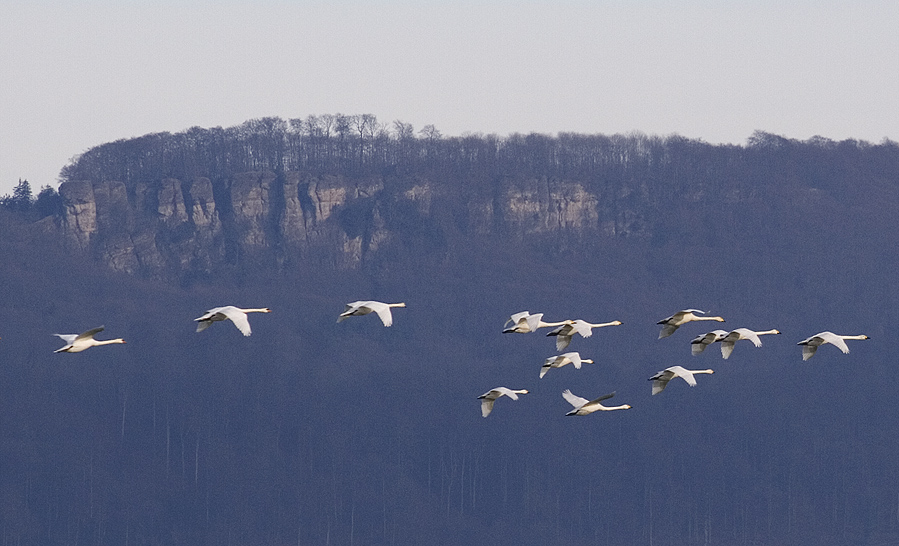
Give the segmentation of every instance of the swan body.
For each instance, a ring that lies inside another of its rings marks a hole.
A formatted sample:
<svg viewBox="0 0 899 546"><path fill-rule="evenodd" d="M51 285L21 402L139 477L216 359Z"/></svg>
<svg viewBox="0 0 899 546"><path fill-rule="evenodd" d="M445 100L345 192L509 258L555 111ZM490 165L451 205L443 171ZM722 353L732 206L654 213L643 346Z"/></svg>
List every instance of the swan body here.
<svg viewBox="0 0 899 546"><path fill-rule="evenodd" d="M680 366L672 366L653 375L649 380L653 381L652 388L652 396L660 393L665 389L670 380L676 377L681 377L692 387L696 386L695 374L711 374L715 372L711 369L701 370L688 370Z"/></svg>
<svg viewBox="0 0 899 546"><path fill-rule="evenodd" d="M698 316L695 313L704 314L707 312L696 309L686 309L678 312L667 318L656 323L662 326L658 339L662 339L671 335L682 325L688 322L697 321L713 321L724 322L723 318L719 316L710 317Z"/></svg>
<svg viewBox="0 0 899 546"><path fill-rule="evenodd" d="M821 345L829 343L836 346L846 355L850 352L845 340L865 340L870 338L865 335L838 335L828 331L817 334L797 343L803 346L803 361L810 359L815 353L818 347Z"/></svg>
<svg viewBox="0 0 899 546"><path fill-rule="evenodd" d="M566 389L562 394L563 398L573 406L573 410L566 413L566 416L583 416L598 411L609 411L631 409L630 405L613 406L611 407L602 405L601 402L611 398L615 395L615 392L602 396L591 401L573 394L570 390Z"/></svg>
<svg viewBox="0 0 899 546"><path fill-rule="evenodd" d="M93 338L96 334L104 330L104 325L87 331L80 334L52 334L66 341L65 346L53 352L56 353L65 352L74 353L81 352L92 347L111 344L122 344L126 343L124 339L119 338L108 340L98 341Z"/></svg>
<svg viewBox="0 0 899 546"><path fill-rule="evenodd" d="M346 305L345 311L338 316L337 323L341 322L352 316L362 316L374 312L378 315L385 327L391 327L393 322L391 308L407 307L405 303L385 303L374 301L356 301Z"/></svg>
<svg viewBox="0 0 899 546"><path fill-rule="evenodd" d="M593 360L589 359L582 359L578 352L571 352L547 358L541 368L539 377L542 379L551 368L559 368L572 363L576 369L580 369L583 362L584 363L593 363Z"/></svg>
<svg viewBox="0 0 899 546"><path fill-rule="evenodd" d="M565 321L553 323L542 322L543 313L531 315L528 311L524 311L511 315L504 325L503 333L529 333L534 332L539 328L563 325L571 321Z"/></svg>
<svg viewBox="0 0 899 546"><path fill-rule="evenodd" d="M755 331L744 328L739 328L729 332L720 340L721 344L721 351L723 359L728 359L734 348L735 343L740 340L748 340L752 342L755 347L761 347L762 343L759 337L761 335L780 334L781 332L775 329L764 331Z"/></svg>
<svg viewBox="0 0 899 546"><path fill-rule="evenodd" d="M549 332L546 336L556 336L556 346L559 351L564 350L570 343L572 338L575 334L579 334L585 338L592 336L592 328L622 325L621 321L616 321L594 324L578 319L573 321L568 321Z"/></svg>
<svg viewBox="0 0 899 546"><path fill-rule="evenodd" d="M691 341L691 351L693 356L696 356L700 354L711 344L715 342L720 342L729 332L722 330L715 330L698 336Z"/></svg>
<svg viewBox="0 0 899 546"><path fill-rule="evenodd" d="M482 400L481 405L482 416L486 418L490 414L497 399L503 396L507 396L514 400L518 400L518 394L528 394L529 391L524 389L519 390L515 390L504 387L497 387L477 397Z"/></svg>
<svg viewBox="0 0 899 546"><path fill-rule="evenodd" d="M252 332L247 316L247 313L255 312L268 313L272 311L268 308L256 308L244 309L232 306L224 306L208 310L204 315L194 320L198 323L196 332L201 332L208 328L215 322L227 320L231 320L232 322L244 336L250 336Z"/></svg>

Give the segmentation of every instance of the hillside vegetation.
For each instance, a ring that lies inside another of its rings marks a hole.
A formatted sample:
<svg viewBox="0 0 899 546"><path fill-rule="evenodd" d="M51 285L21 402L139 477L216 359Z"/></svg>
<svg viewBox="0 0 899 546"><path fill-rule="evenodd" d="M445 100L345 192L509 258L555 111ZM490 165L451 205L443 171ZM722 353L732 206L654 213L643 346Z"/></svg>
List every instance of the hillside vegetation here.
<svg viewBox="0 0 899 546"><path fill-rule="evenodd" d="M899 413L891 378L895 367L899 256L899 147L894 143L795 141L758 132L745 146L716 146L675 137L558 135L440 137L433 127L418 136L404 125L325 132L317 118L300 121L258 120L233 129L199 129L111 143L90 150L63 171L62 212L40 220L0 208L0 529L5 542L66 544L468 544L486 539L501 544L882 544L899 540ZM503 321L521 310L545 313L545 320L623 321L569 347L596 363L538 373L544 358L558 353L544 332L502 335ZM714 328L780 329L759 348L742 341L726 362L714 346L698 357L690 356L690 338ZM246 339L227 321L195 334L193 318L220 304L274 309L250 318L254 335ZM104 338L123 337L129 343L72 354L52 354L62 343L52 333L75 333L105 324ZM345 303L361 299L406 302L387 329L373 315L335 323ZM805 363L796 342L824 330L872 337L852 344L849 356L827 346ZM614 404L632 404L632 410L567 418L563 390L591 399L615 390ZM691 389L682 381L651 397L649 376L674 364L716 371ZM724 316L727 323L687 324L669 338L657 340L659 319L693 306ZM498 385L531 391L516 402L501 398L489 418L481 418L477 396Z"/></svg>

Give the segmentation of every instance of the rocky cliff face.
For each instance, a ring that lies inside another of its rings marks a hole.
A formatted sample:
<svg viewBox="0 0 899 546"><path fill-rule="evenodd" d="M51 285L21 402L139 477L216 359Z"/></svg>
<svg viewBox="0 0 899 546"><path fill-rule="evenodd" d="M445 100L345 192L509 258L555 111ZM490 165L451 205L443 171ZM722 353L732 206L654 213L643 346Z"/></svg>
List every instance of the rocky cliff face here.
<svg viewBox="0 0 899 546"><path fill-rule="evenodd" d="M503 179L459 198L458 192L446 191L437 181L372 178L351 179L342 176L289 172L280 174L266 171L242 173L216 183L204 177L186 181L169 178L128 187L116 181L95 182L77 181L63 183L59 190L64 202L64 213L57 223L71 248L91 253L115 270L156 277L189 272L209 273L220 266L236 263L243 257L253 257L279 264L314 259L338 268L356 268L400 239L407 239L426 226L433 232L480 236L518 237L565 232L590 233L612 236L644 234L637 211L621 211L614 198L589 188L584 183L547 178ZM446 211L453 211L456 225L449 227Z"/></svg>

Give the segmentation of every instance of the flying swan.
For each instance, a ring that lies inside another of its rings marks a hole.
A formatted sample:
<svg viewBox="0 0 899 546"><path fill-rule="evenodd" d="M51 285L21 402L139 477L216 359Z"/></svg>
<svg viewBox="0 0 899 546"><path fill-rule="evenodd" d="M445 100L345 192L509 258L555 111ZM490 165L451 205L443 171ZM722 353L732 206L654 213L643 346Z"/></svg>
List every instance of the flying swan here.
<svg viewBox="0 0 899 546"><path fill-rule="evenodd" d="M845 340L865 340L870 338L865 335L838 335L828 331L817 334L797 343L803 346L803 361L810 359L815 353L819 346L828 343L832 344L839 348L845 355L850 352Z"/></svg>
<svg viewBox="0 0 899 546"><path fill-rule="evenodd" d="M127 342L120 338L100 341L93 339L93 336L104 330L104 325L87 331L80 334L52 334L67 342L65 346L53 352L56 353L65 352L74 353L81 352L92 347L111 344L123 344Z"/></svg>
<svg viewBox="0 0 899 546"><path fill-rule="evenodd" d="M579 319L572 321L565 321L566 323L550 331L546 336L556 336L556 348L560 351L568 347L575 333L579 334L585 338L592 336L592 328L622 325L621 321L614 321L605 323L593 324Z"/></svg>
<svg viewBox="0 0 899 546"><path fill-rule="evenodd" d="M553 323L542 322L543 313L531 315L528 311L524 311L511 315L504 325L503 333L526 333L535 332L538 328L560 326L572 321L565 321Z"/></svg>
<svg viewBox="0 0 899 546"><path fill-rule="evenodd" d="M696 316L695 313L705 314L707 312L696 309L686 309L678 312L667 318L656 323L662 326L658 339L662 339L671 335L682 325L688 322L697 321L713 321L724 322L723 318L719 316L709 317L704 317Z"/></svg>
<svg viewBox="0 0 899 546"><path fill-rule="evenodd" d="M582 416L598 411L609 411L631 409L631 405L625 405L608 407L601 404L602 401L612 398L615 394L615 392L602 396L591 401L573 394L570 390L566 389L561 395L575 408L567 413L566 416L571 416L575 415Z"/></svg>
<svg viewBox="0 0 899 546"><path fill-rule="evenodd" d="M729 332L722 330L715 330L698 336L691 341L691 351L693 356L696 356L702 353L710 344L721 341Z"/></svg>
<svg viewBox="0 0 899 546"><path fill-rule="evenodd" d="M762 335L777 334L782 333L775 329L764 331L755 331L744 328L739 328L730 332L720 340L721 344L721 351L723 359L728 359L734 348L735 343L740 340L749 340L757 347L761 347L762 343L758 336Z"/></svg>
<svg viewBox="0 0 899 546"><path fill-rule="evenodd" d="M479 396L478 399L482 399L481 406L482 416L486 418L490 414L497 399L503 396L507 396L514 400L518 400L518 394L528 394L529 391L524 389L518 390L514 390L504 387L497 387Z"/></svg>
<svg viewBox="0 0 899 546"><path fill-rule="evenodd" d="M216 307L209 310L202 316L194 320L198 323L196 332L201 332L211 326L213 322L229 320L239 329L244 336L250 336L252 332L248 321L247 314L253 312L268 313L272 311L268 308L258 308L244 309L232 306Z"/></svg>
<svg viewBox="0 0 899 546"><path fill-rule="evenodd" d="M672 366L657 373L648 379L653 382L652 387L652 396L660 393L665 389L670 380L676 377L681 377L692 387L696 387L696 381L693 374L712 374L715 372L711 369L701 370L688 370L680 366Z"/></svg>
<svg viewBox="0 0 899 546"><path fill-rule="evenodd" d="M547 358L541 368L539 377L542 379L551 368L560 368L568 364L573 364L576 369L580 369L583 362L584 363L593 363L593 360L589 359L582 359L577 351L563 354Z"/></svg>
<svg viewBox="0 0 899 546"><path fill-rule="evenodd" d="M397 308L406 307L406 303L395 303L391 304L374 301L356 301L346 305L345 311L339 315L337 322L339 323L352 316L362 316L375 312L379 317L385 327L391 327L393 322L391 308Z"/></svg>

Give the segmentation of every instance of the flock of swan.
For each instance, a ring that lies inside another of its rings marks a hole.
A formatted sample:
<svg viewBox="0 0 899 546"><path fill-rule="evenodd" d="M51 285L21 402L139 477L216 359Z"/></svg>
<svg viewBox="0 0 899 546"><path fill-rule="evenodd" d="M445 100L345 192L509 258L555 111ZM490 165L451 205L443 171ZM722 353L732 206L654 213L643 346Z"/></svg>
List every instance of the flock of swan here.
<svg viewBox="0 0 899 546"><path fill-rule="evenodd" d="M503 333L531 333L545 327L554 327L546 336L556 336L556 347L559 352L568 347L576 333L585 338L592 336L592 328L622 325L620 321L593 324L582 320L566 320L559 322L543 322L543 314L532 314L525 311L511 315L504 326ZM693 356L699 355L711 344L720 342L722 358L728 360L739 340L748 340L756 347L761 347L762 343L759 336L781 334L777 329L757 331L746 328L738 328L730 331L716 330L702 334L691 340L691 352ZM565 415L587 415L594 412L631 409L631 405L605 406L600 402L614 397L614 392L589 400L576 395L567 389L561 395L574 408ZM652 396L661 393L672 379L679 377L692 387L697 385L695 375L715 373L712 369L691 370L675 365L660 371L648 379L652 382ZM658 322L661 328L658 338L662 339L670 336L681 326L690 322L708 321L725 322L724 318L717 316L705 316L706 312L696 309L684 309ZM797 343L803 347L803 360L808 360L820 345L829 343L835 345L845 354L850 350L844 341L870 339L865 335L839 335L828 332L822 332ZM585 363L594 363L591 359L582 358L578 352L569 352L546 358L538 375L542 379L551 368L558 368L571 364L578 370ZM487 417L492 411L495 401L503 396L518 400L518 395L529 393L524 389L515 390L505 387L497 387L480 396L482 416Z"/></svg>
<svg viewBox="0 0 899 546"><path fill-rule="evenodd" d="M541 328L552 327L547 336L555 337L558 352L568 347L576 334L584 338L592 336L592 329L622 325L621 321L590 323L580 319L555 322L544 322L542 313L534 314L524 311L510 316L503 328L502 333L532 333ZM710 344L720 343L722 358L729 359L737 341L748 340L756 347L763 346L759 336L781 334L775 329L756 331L746 328L739 328L729 331L715 330L700 335L691 340L691 354L698 357ZM270 313L270 308L240 308L232 306L212 308L196 319L197 325L196 332L203 332L215 322L230 320L245 337L252 333L247 313ZM338 323L352 317L376 313L384 326L389 328L394 323L391 309L406 307L405 303L386 303L375 301L357 301L348 304L337 319ZM812 357L821 345L832 344L845 354L850 353L846 340L869 340L867 335L839 335L825 331L798 342L802 349L803 362ZM90 348L105 345L126 343L124 339L97 340L93 338L105 328L101 326L79 334L53 334L67 343L55 352L78 353ZM614 392L589 400L576 395L567 389L561 395L574 408L565 415L582 416L596 412L630 409L631 405L605 406L600 403L613 397ZM725 322L721 316L705 316L706 312L696 309L684 309L658 322L661 327L658 339L669 337L681 326L689 322L708 321ZM672 379L679 377L692 387L697 385L694 375L715 373L712 369L691 370L675 365L660 371L648 379L652 382L652 396L661 393ZM504 396L517 401L521 395L530 393L525 389L511 389L501 386L480 395L482 416L487 417L492 411L496 400ZM560 368L569 364L580 370L583 363L594 363L591 359L582 358L578 352L569 352L546 358L539 372L541 380L551 368Z"/></svg>

